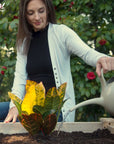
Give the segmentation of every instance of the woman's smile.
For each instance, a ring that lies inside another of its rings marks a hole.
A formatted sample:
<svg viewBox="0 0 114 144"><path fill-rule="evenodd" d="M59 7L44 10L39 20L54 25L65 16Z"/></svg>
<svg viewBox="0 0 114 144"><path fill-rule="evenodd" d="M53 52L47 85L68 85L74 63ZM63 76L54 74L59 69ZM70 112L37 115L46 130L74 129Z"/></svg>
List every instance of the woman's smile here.
<svg viewBox="0 0 114 144"><path fill-rule="evenodd" d="M42 23L40 22L34 22L35 25L40 25Z"/></svg>

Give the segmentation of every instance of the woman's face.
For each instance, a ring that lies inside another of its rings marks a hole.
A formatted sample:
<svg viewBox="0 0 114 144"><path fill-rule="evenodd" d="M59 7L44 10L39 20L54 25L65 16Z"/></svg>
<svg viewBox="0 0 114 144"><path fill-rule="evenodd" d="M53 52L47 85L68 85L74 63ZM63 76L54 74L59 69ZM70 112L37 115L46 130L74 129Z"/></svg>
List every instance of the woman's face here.
<svg viewBox="0 0 114 144"><path fill-rule="evenodd" d="M48 23L47 20L47 10L45 4L41 1L43 0L32 0L28 3L27 8L27 13L26 15L28 23L33 26L34 31L38 31L45 28Z"/></svg>

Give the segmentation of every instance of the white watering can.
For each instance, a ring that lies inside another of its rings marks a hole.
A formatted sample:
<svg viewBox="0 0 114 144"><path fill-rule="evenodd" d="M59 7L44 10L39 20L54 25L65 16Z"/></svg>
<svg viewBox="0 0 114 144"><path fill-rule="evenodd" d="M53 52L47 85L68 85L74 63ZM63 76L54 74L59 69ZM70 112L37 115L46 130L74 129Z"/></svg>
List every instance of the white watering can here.
<svg viewBox="0 0 114 144"><path fill-rule="evenodd" d="M68 115L69 115L69 113L75 110L80 107L87 105L93 104L97 104L103 106L107 112L109 112L113 117L114 115L114 77L113 77L106 82L106 80L104 78L103 73L103 69L101 69L101 75L100 79L102 91L101 90L101 94L99 98L95 98L88 100L82 102L74 106L73 108L69 109L64 118L58 129L58 135L60 131L61 126L62 128L63 123Z"/></svg>
<svg viewBox="0 0 114 144"><path fill-rule="evenodd" d="M93 104L97 104L103 106L107 112L111 114L113 117L114 115L114 77L113 77L106 82L106 80L104 78L103 73L103 69L101 69L101 78L100 76L101 88L102 88L100 97L99 98L95 98L88 100L82 102L76 105L68 111L71 112L76 109L83 106Z"/></svg>

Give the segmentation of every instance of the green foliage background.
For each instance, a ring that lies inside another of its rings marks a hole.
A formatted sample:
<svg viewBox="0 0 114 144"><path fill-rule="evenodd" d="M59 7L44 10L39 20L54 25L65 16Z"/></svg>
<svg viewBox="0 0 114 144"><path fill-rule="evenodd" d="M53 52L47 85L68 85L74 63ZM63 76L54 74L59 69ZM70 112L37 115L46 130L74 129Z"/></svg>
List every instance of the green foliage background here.
<svg viewBox="0 0 114 144"><path fill-rule="evenodd" d="M110 51L114 52L114 15L113 11L114 9L114 5L113 0L99 0L101 1L95 0L55 0L53 1L56 10L57 22L65 24L71 28L80 36L82 40L86 42L90 47L94 47L97 51L102 52L110 56ZM15 48L18 20L13 16L18 16L19 0L5 0L1 3L5 3L4 9L0 11L0 72L2 66L6 66L7 68L4 76L0 74L0 79L4 78L0 84L0 101L7 101L9 100L7 92L11 90L14 74L16 58L16 48ZM95 72L95 68L91 67L86 64L79 58L75 56L72 56L71 61L71 68L74 84L76 99L76 103L78 103L88 99L100 96L101 86L98 78ZM98 121L100 117L106 117L110 116L101 106L95 105L92 105L79 108L76 113L76 121ZM92 72L91 71L95 73L96 77L94 80L88 80L86 76L88 72ZM114 75L114 71L106 73L104 78L108 79ZM100 46L99 41L103 39L106 41L106 44Z"/></svg>

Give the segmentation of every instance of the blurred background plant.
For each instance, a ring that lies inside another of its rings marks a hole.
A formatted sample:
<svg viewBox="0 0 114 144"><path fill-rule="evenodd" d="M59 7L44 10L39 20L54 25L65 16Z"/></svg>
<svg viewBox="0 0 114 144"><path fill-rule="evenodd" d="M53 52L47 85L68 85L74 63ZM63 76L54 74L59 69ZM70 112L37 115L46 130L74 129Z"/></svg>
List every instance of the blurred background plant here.
<svg viewBox="0 0 114 144"><path fill-rule="evenodd" d="M53 2L55 7L57 19L57 23L61 24L65 24L74 30L81 38L85 42L92 48L100 52L102 52L108 55L113 56L114 52L114 15L113 11L114 9L114 5L113 0L102 0L98 1L94 0L54 0ZM16 48L15 48L17 28L18 24L18 18L19 0L5 0L1 2L0 9L0 67L4 66L8 68L7 69L4 75L1 75L3 78L0 88L0 101L5 101L9 100L7 92L12 90L11 89L13 81L14 73L16 58ZM99 79L95 72L95 68L89 66L79 58L73 55L71 59L71 69L73 77L75 91L76 99L76 103L78 103L88 99L100 96L101 87ZM76 113L76 121L98 121L100 117L106 117L110 116L101 106L95 105L91 105L79 108ZM114 71L106 73L104 78L108 79L114 75Z"/></svg>
<svg viewBox="0 0 114 144"><path fill-rule="evenodd" d="M0 101L5 101L9 100L8 93L9 90L11 90L13 79L13 77L16 59L16 51L15 47L16 37L18 21L18 16L17 18L18 12L18 10L19 0L18 1L14 0L2 0L0 4L0 67L4 66L7 67L7 72L6 70L3 76L1 73L0 78L1 79L2 77L2 82L0 86Z"/></svg>

